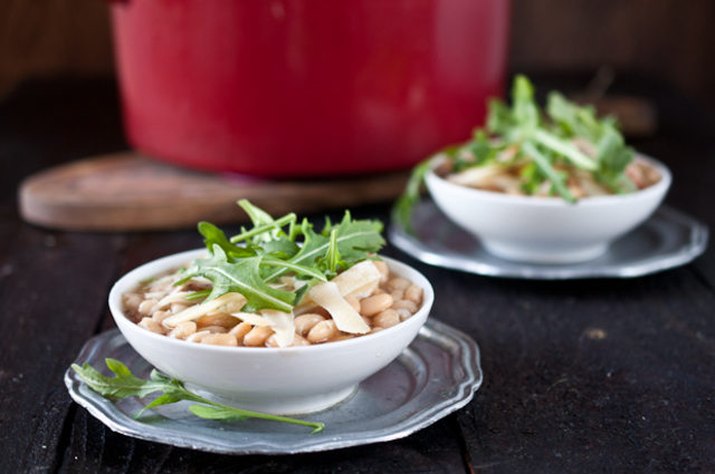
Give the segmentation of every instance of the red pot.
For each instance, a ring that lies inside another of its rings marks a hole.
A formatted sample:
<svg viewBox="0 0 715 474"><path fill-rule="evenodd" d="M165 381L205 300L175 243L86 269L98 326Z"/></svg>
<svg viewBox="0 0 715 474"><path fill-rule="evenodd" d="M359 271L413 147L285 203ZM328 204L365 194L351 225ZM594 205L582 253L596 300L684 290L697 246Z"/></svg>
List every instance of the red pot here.
<svg viewBox="0 0 715 474"><path fill-rule="evenodd" d="M443 145L465 139L473 127L483 121L486 99L501 92L506 61L509 5L508 0L127 0L112 4L116 50L127 134L132 145L152 157L196 168L271 176L301 176L371 172L408 167Z"/></svg>

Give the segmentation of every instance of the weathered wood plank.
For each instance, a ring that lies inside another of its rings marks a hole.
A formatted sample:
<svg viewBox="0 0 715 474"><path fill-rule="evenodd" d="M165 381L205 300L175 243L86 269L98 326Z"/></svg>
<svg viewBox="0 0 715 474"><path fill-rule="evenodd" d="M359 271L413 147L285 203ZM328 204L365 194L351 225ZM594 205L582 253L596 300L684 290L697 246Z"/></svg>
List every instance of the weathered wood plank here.
<svg viewBox="0 0 715 474"><path fill-rule="evenodd" d="M199 472L268 473L321 473L344 472L357 473L390 472L400 473L419 472L454 473L465 471L454 424L448 420L444 420L403 440L321 453L277 456L231 456L191 451L133 439L111 432L80 408L74 423L70 447L59 472L109 472L139 474L166 472L186 473Z"/></svg>
<svg viewBox="0 0 715 474"><path fill-rule="evenodd" d="M0 348L0 380L4 384L0 399L0 444L17 448L15 455L0 456L0 472L21 472L31 469L46 469L53 465L69 404L62 380L64 372L86 339L93 334L102 314L107 286L116 276L123 239L117 236L105 237L48 233L28 226L20 226L5 254L0 256L0 266L3 270L0 276Z"/></svg>
<svg viewBox="0 0 715 474"><path fill-rule="evenodd" d="M459 417L475 468L481 466L514 472L636 470L650 469L680 472L701 467L702 460L713 458L712 438L715 414L711 395L715 386L712 368L715 361L715 329L712 324L714 298L686 268L634 281L551 283L500 282L498 292L493 289L495 282L465 275L459 283L445 276L437 279L437 295L452 302L452 310L436 315L470 332L482 345L486 383L472 404Z"/></svg>

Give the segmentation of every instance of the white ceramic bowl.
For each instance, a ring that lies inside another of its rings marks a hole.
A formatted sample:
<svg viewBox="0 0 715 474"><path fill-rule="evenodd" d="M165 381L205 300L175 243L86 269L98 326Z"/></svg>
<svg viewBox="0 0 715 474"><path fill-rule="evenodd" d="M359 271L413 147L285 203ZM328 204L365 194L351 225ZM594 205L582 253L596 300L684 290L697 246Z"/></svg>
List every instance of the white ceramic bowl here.
<svg viewBox="0 0 715 474"><path fill-rule="evenodd" d="M628 232L647 219L662 201L671 183L671 174L663 164L650 158L638 156L661 173L661 180L648 188L629 194L583 198L573 205L560 198L546 197L516 196L470 188L452 183L431 172L427 174L426 183L430 193L439 208L454 222L479 238L488 252L505 259L536 263L563 264L584 261L598 257L606 251L609 243Z"/></svg>
<svg viewBox="0 0 715 474"><path fill-rule="evenodd" d="M187 342L156 334L144 329L127 319L122 309L122 294L137 287L142 280L175 268L195 258L205 255L206 251L201 249L175 254L149 262L128 273L118 280L110 291L109 306L117 325L132 347L154 367L194 388L202 389L240 407L277 414L296 414L317 411L335 404L352 394L359 383L390 363L411 343L426 320L434 299L433 289L425 277L409 266L385 257L391 271L424 288L423 304L415 315L395 326L376 333L351 339L319 345L283 348L224 347Z"/></svg>

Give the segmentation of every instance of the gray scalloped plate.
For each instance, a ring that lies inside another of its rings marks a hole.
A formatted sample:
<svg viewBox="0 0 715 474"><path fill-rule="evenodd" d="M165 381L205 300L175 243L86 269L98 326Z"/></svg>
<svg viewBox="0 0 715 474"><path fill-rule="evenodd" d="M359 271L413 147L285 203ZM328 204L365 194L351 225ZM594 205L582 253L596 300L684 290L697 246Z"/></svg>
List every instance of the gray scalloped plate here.
<svg viewBox="0 0 715 474"><path fill-rule="evenodd" d="M597 278L630 278L646 275L686 264L702 254L706 248L708 239L708 227L684 213L663 205L643 224L611 244L606 254L596 259L576 264L549 265L514 262L499 258L488 253L480 244L478 239L449 220L437 207L431 199L422 199L415 208L411 219L416 234L411 235L393 220L389 235L391 241L394 245L415 258L428 264L482 275L498 277L547 280Z"/></svg>
<svg viewBox="0 0 715 474"><path fill-rule="evenodd" d="M306 428L258 420L225 423L199 419L187 413L185 402L158 408L148 420L138 421L132 418L148 401L137 399L110 401L87 388L70 369L65 373L65 383L72 398L113 431L137 438L181 447L226 454L286 454L322 451L399 439L428 426L467 404L482 383L478 346L468 335L435 320L428 320L413 343L391 364L359 385L355 394L345 401L324 411L305 416L301 418L324 422L327 426L323 432L311 435ZM104 358L109 357L121 360L139 377L147 377L152 367L131 348L119 331L112 330L99 335L88 341L77 358L76 363L88 362L96 367L104 367Z"/></svg>

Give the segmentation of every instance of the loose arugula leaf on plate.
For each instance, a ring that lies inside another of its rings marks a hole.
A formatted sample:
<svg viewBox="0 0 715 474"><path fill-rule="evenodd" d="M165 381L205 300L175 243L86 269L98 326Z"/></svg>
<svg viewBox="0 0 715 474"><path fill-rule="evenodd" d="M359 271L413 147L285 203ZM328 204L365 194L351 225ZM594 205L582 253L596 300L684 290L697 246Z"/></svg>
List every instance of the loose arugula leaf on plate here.
<svg viewBox="0 0 715 474"><path fill-rule="evenodd" d="M74 364L71 366L80 378L85 383L98 393L106 397L112 398L143 397L163 389L165 385L161 382L149 381L141 379L134 376L124 364L114 359L105 359L106 366L116 375L114 377L110 377L103 374L90 365L86 363L81 366Z"/></svg>
<svg viewBox="0 0 715 474"><path fill-rule="evenodd" d="M222 421L237 421L253 418L304 426L312 428L312 433L318 433L324 429L324 423L318 422L311 422L290 417L280 416L228 406L205 398L188 390L181 381L169 377L153 369L149 379L142 379L135 376L126 365L115 359L108 358L104 361L114 376L106 376L87 363L81 365L73 364L72 368L80 379L91 389L104 397L112 399L121 399L133 397L142 398L155 393L159 394L136 415L137 419L145 411L164 405L185 401L195 402L187 408L193 414L201 418Z"/></svg>

